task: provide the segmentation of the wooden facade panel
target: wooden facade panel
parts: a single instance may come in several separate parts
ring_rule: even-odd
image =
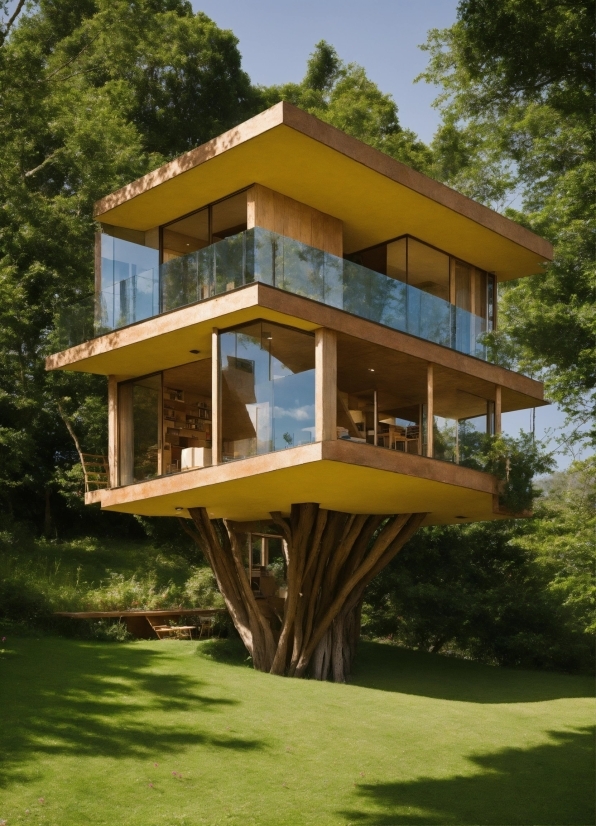
[[[256,183],[248,192],[248,209],[247,222],[248,228],[259,226],[269,230],[341,257],[343,253],[343,226],[340,220]]]

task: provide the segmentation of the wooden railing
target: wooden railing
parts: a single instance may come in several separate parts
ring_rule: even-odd
[[[107,457],[97,454],[81,453],[83,470],[85,483],[85,493],[92,490],[105,489],[109,487],[109,466]]]

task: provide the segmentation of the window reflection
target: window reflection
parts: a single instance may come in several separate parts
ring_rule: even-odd
[[[196,251],[229,237],[245,231],[247,227],[247,193],[244,191],[207,207],[168,225],[163,228],[162,239],[162,259],[164,263]]]
[[[265,322],[256,322],[221,334],[222,424],[224,461],[271,452],[314,441],[315,409],[314,337],[310,334]]]
[[[394,241],[384,243],[349,255],[347,259],[440,299],[457,307],[460,326],[466,326],[466,334],[494,329],[494,276],[411,237],[405,236]],[[481,330],[467,330],[472,323],[465,313],[471,313],[486,321]],[[422,331],[412,330],[414,334],[425,336]],[[410,307],[411,314],[419,309]],[[426,311],[420,311],[426,316]]]
[[[419,242],[414,239],[408,238],[408,284],[414,287],[449,302],[449,256],[425,244]]]
[[[161,460],[159,446],[159,404],[161,393],[161,375],[157,374],[131,382],[122,383],[119,388],[119,454],[120,484],[124,485],[153,478],[161,473]]]

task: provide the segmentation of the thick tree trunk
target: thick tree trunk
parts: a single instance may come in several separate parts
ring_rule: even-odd
[[[273,622],[261,610],[251,587],[243,558],[241,540],[232,523],[220,520],[211,521],[203,508],[189,509],[194,529],[186,523],[184,527],[202,549],[210,564],[233,621],[257,669],[275,674],[302,677],[309,672],[317,679],[344,682],[349,676],[360,631],[360,613],[365,588],[377,573],[388,564],[420,526],[425,514],[404,514],[395,516],[357,515],[325,510],[314,503],[292,505],[290,519],[273,512],[271,516],[284,539],[288,590],[281,624]]]

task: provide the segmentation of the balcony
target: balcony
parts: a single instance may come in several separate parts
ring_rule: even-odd
[[[110,332],[247,285],[258,282],[334,307],[357,316],[484,360],[488,360],[484,337],[487,330],[487,321],[434,295],[358,264],[264,229],[256,227],[160,265],[157,250],[102,234],[101,292],[62,312],[57,325],[59,347],[64,349]]]

